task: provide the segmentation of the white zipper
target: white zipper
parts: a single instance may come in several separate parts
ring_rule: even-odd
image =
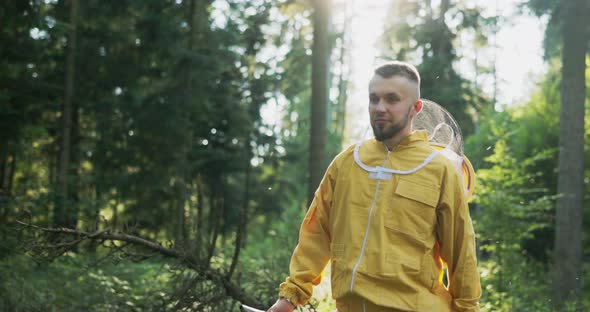
[[[352,274],[350,289],[351,293],[353,289],[356,273],[360,264],[365,251],[367,241],[373,214],[373,212],[376,202],[379,190],[381,180],[378,180],[371,207],[369,213],[368,221],[362,246],[359,257],[353,269]],[[387,154],[382,166],[385,167],[386,164],[389,157],[390,152],[388,149]]]

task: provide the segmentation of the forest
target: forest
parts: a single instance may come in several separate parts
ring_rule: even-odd
[[[367,69],[352,65],[364,56],[354,52],[353,44],[374,47],[378,55],[367,63],[401,59],[415,65],[422,75],[422,96],[443,105],[456,119],[464,135],[464,150],[474,167],[477,180],[469,206],[476,234],[478,265],[482,285],[481,311],[590,311],[590,170],[584,166],[590,162],[590,120],[584,116],[590,109],[590,3],[586,0],[512,0],[516,13],[509,15],[483,7],[495,1],[456,0],[118,0],[9,0],[0,2],[0,240],[0,311],[239,311],[240,303],[266,310],[278,297],[278,286],[289,275],[289,261],[311,198],[332,158],[355,141],[356,120],[368,120],[367,82],[354,80]],[[519,100],[501,101],[502,79],[496,68],[506,61],[492,53],[503,44],[497,37],[523,15],[542,23],[540,50],[544,70],[529,77],[530,89],[522,86]],[[375,43],[354,36],[359,3],[379,3],[383,9],[383,24],[374,27]],[[324,277],[310,302],[298,311],[335,311],[328,278]],[[361,101],[352,95],[355,89],[363,91]]]

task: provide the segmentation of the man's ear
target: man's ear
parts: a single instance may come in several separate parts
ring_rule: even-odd
[[[418,113],[422,110],[423,106],[423,102],[421,100],[417,100],[417,102],[415,104],[414,108],[416,113]]]

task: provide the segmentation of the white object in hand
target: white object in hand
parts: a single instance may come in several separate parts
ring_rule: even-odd
[[[246,312],[265,312],[265,311],[254,308],[246,305],[242,304],[242,306],[241,306],[243,311]]]

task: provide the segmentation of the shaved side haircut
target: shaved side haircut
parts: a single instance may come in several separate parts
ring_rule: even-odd
[[[418,70],[412,65],[408,63],[399,61],[391,61],[381,65],[374,70],[374,74],[380,76],[384,78],[390,78],[394,76],[399,76],[404,77],[417,84],[418,98],[420,98],[420,83],[421,79]]]

